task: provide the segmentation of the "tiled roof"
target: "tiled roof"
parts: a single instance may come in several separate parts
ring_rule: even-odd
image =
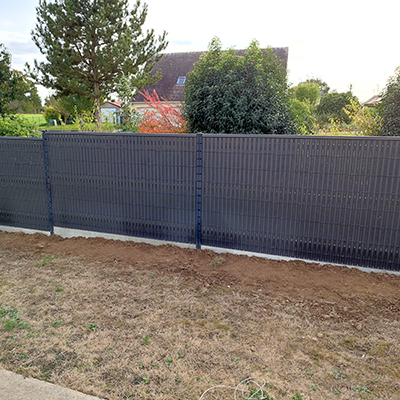
[[[108,104],[115,106],[119,108],[121,108],[122,101],[109,101],[105,102],[104,105],[103,103],[101,107],[102,107]]]
[[[366,101],[361,104],[364,106],[371,107],[376,105],[376,104],[380,103],[381,99],[381,96],[379,95],[375,95]]]
[[[154,88],[161,99],[165,99],[171,102],[177,101],[180,102],[184,100],[184,84],[177,84],[179,77],[186,77],[189,72],[193,71],[195,62],[199,61],[200,57],[204,52],[187,52],[183,53],[165,53],[162,58],[155,66],[153,71],[154,73],[161,69],[163,75],[160,81],[153,85],[145,87],[144,90],[152,92]],[[286,70],[287,67],[288,53],[288,47],[283,48],[273,48],[273,52],[281,59]],[[144,97],[140,94],[135,98],[134,102],[144,102]],[[246,50],[238,50],[236,54],[243,56]]]

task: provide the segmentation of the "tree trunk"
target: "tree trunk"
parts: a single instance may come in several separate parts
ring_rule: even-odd
[[[95,121],[96,129],[99,130],[101,122],[100,102],[99,89],[99,82],[95,82],[94,85],[94,97],[95,117]]]

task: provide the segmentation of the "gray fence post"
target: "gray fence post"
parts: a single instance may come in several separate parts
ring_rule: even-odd
[[[52,201],[51,187],[50,183],[49,170],[49,164],[47,146],[47,142],[46,131],[42,131],[43,147],[44,156],[43,160],[44,160],[45,175],[46,189],[47,191],[48,205],[49,222],[50,226],[50,234],[53,235],[54,233],[54,222],[53,218]]]
[[[197,158],[196,167],[196,248],[201,250],[202,228],[202,148],[203,134],[200,133],[196,135],[196,154],[197,152],[196,160]]]

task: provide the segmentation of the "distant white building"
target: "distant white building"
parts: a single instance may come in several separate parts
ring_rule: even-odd
[[[104,123],[108,122],[113,123],[121,124],[121,110],[122,112],[121,106],[122,102],[121,101],[117,101],[113,102],[109,101],[100,106],[101,116],[101,122]]]

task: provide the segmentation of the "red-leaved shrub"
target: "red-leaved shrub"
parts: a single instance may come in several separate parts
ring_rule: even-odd
[[[149,108],[142,111],[143,118],[139,124],[139,133],[186,133],[186,122],[182,115],[182,110],[180,106],[178,108],[171,106],[169,102],[165,100],[162,101],[154,89],[152,95],[147,91],[140,92],[144,97],[145,101],[149,107]]]

